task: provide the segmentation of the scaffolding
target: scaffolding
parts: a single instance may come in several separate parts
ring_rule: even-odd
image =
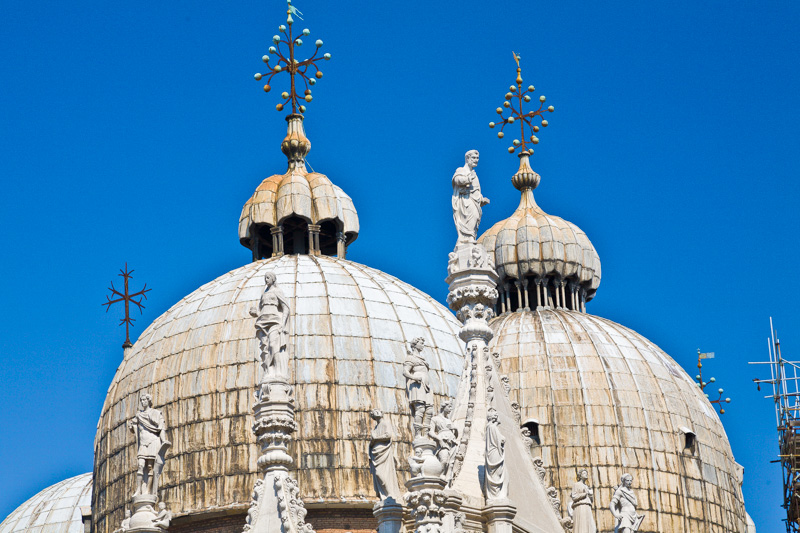
[[[781,353],[780,342],[776,335],[770,317],[770,327],[771,333],[768,342],[769,361],[753,362],[749,364],[768,365],[770,372],[770,379],[753,379],[761,391],[761,385],[771,385],[773,394],[764,396],[773,400],[775,406],[776,422],[778,435],[779,455],[777,460],[773,461],[781,464],[783,481],[783,501],[782,506],[786,511],[785,525],[787,533],[800,533],[800,392],[798,370],[800,370],[800,361],[790,361],[783,358]]]

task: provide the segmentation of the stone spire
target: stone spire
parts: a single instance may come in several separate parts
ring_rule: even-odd
[[[526,531],[558,533],[563,531],[560,521],[548,499],[545,488],[537,475],[520,431],[519,413],[513,408],[493,357],[489,355],[488,344],[494,334],[488,323],[494,316],[493,308],[498,298],[497,285],[499,278],[490,257],[481,244],[459,241],[450,256],[447,280],[449,291],[447,302],[463,325],[459,334],[466,347],[467,361],[456,396],[453,421],[460,437],[448,468],[447,487],[461,496],[460,506],[466,517],[468,529],[479,529],[485,520],[489,533],[511,533],[513,527]]]

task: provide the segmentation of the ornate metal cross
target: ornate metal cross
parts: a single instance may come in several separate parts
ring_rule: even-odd
[[[280,25],[278,29],[283,36],[277,34],[272,38],[274,45],[269,48],[269,54],[276,56],[275,64],[270,66],[270,55],[263,55],[261,60],[271,68],[271,73],[266,74],[256,73],[253,77],[258,81],[267,76],[266,83],[263,88],[265,92],[270,92],[271,88],[270,83],[273,77],[282,72],[287,71],[291,78],[290,91],[281,93],[282,102],[276,105],[277,111],[282,111],[287,104],[291,102],[293,114],[306,112],[305,105],[298,104],[298,100],[302,99],[307,103],[312,101],[311,90],[309,86],[313,86],[323,75],[317,64],[321,59],[330,60],[331,56],[328,52],[317,58],[317,54],[324,41],[318,39],[315,43],[316,49],[311,57],[299,62],[295,57],[295,49],[304,43],[301,37],[293,38],[293,15],[300,17],[301,13],[292,4],[291,0],[287,0],[287,25]],[[297,85],[301,80],[305,88],[303,96],[297,93]],[[302,29],[302,37],[310,36],[310,30]],[[311,78],[306,74],[311,66],[315,71]],[[284,53],[281,49],[281,44],[288,46],[288,53]]]
[[[109,289],[113,296],[118,297],[112,300],[107,294],[107,302],[103,303],[106,307],[107,313],[111,305],[124,300],[125,308],[125,318],[121,319],[119,325],[126,324],[126,338],[122,348],[127,348],[132,346],[129,336],[129,328],[136,319],[130,318],[130,304],[131,302],[137,305],[141,315],[143,307],[142,300],[147,298],[146,293],[152,289],[147,289],[145,284],[142,290],[134,293],[129,293],[129,283],[133,270],[129,271],[126,262],[124,270],[121,269],[119,276],[122,276],[124,280],[124,292],[119,292],[114,286],[112,281]],[[136,300],[137,296],[140,299]]]
[[[536,117],[542,117],[545,111],[554,112],[554,107],[550,106],[545,109],[544,104],[546,100],[545,96],[539,96],[540,105],[538,109],[526,113],[522,111],[523,102],[527,103],[531,101],[531,94],[536,90],[532,84],[523,91],[522,86],[521,68],[519,62],[521,57],[512,51],[517,66],[517,72],[516,85],[509,86],[509,92],[505,94],[505,102],[495,110],[503,121],[498,123],[490,122],[490,129],[500,124],[500,130],[497,134],[498,138],[503,138],[505,126],[519,121],[521,132],[520,139],[514,139],[508,149],[509,153],[513,153],[519,148],[532,154],[534,149],[527,147],[527,143],[538,144],[539,140],[535,134],[540,130],[539,125],[533,125],[531,121]],[[547,127],[549,122],[545,119],[541,119],[541,127]],[[527,125],[531,134],[527,142],[525,127]],[[510,111],[510,116],[506,118],[502,115],[506,109]],[[513,102],[514,98],[517,102],[516,108]]]

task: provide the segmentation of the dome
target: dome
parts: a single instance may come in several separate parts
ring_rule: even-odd
[[[539,176],[529,166],[527,152],[522,153],[519,171],[512,177],[512,182],[521,192],[520,205],[510,217],[495,224],[480,237],[479,241],[493,257],[497,272],[501,279],[501,306],[506,305],[507,310],[516,310],[521,308],[554,307],[582,310],[585,302],[592,299],[600,283],[601,273],[599,256],[585,232],[572,223],[544,212],[534,200],[533,189],[539,184]]]
[[[325,175],[306,171],[304,159],[312,145],[303,132],[303,115],[290,115],[286,118],[289,123],[287,136],[280,147],[290,160],[287,173],[270,176],[263,181],[244,205],[239,222],[239,243],[253,251],[254,260],[281,254],[306,253],[344,256],[344,249],[357,238],[359,230],[358,216],[351,198]]]
[[[369,409],[380,407],[399,431],[398,457],[410,454],[410,437],[402,365],[409,341],[418,336],[426,340],[426,356],[435,375],[438,396],[454,397],[463,364],[463,348],[457,337],[460,325],[451,312],[427,295],[387,274],[346,260],[324,256],[288,255],[254,262],[226,274],[194,291],[154,321],[127,352],[112,382],[99,421],[95,445],[94,521],[97,533],[109,533],[118,527],[133,484],[136,464],[134,440],[126,428],[126,421],[134,415],[139,391],[146,388],[165,417],[172,446],[164,466],[160,495],[179,520],[182,515],[230,511],[245,512],[256,477],[258,448],[251,430],[258,348],[250,307],[256,306],[264,288],[264,273],[274,270],[279,285],[293,305],[290,332],[298,427],[291,449],[306,504],[372,506],[372,480],[368,469]]]
[[[43,490],[22,504],[7,517],[0,525],[0,533],[83,533],[84,529],[82,514],[82,508],[88,509],[91,504],[92,484],[92,473],[86,473],[62,481]]]
[[[568,501],[577,468],[587,467],[595,490],[595,518],[599,531],[611,531],[614,525],[605,503],[610,501],[623,473],[632,473],[640,510],[646,517],[641,531],[746,531],[746,517],[738,470],[723,426],[715,410],[694,381],[670,356],[640,334],[609,320],[575,311],[540,309],[534,311],[507,313],[491,321],[495,336],[489,347],[499,353],[501,373],[510,376],[511,398],[521,406],[522,423],[539,434],[534,453],[542,456],[563,501]]]

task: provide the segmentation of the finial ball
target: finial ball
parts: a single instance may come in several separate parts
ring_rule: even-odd
[[[276,47],[272,46],[271,45],[268,50],[270,54],[276,54],[277,52],[277,51]]]
[[[262,79],[262,75],[261,73],[257,73],[254,75],[254,79],[257,81],[258,81]]]
[[[271,88],[270,85],[266,84],[268,85],[264,85],[263,90],[266,92],[270,92]]]
[[[534,135],[535,136],[531,136],[531,142],[534,144],[538,144],[539,142],[539,138]]]
[[[274,35],[272,39],[273,41],[273,42],[277,43],[280,42],[280,36],[276,35]]]
[[[307,29],[303,29],[302,33],[305,37],[306,36],[310,35],[310,30],[306,28]]]
[[[315,43],[316,47],[320,48],[323,44],[323,41],[321,40],[317,40]]]
[[[509,147],[508,150],[509,153],[514,153],[515,149],[514,147]]]
[[[298,37],[295,41],[295,43],[297,46],[301,46],[303,43],[301,39],[299,38]]]
[[[326,60],[330,60],[331,58],[331,54],[329,53],[327,53],[323,55],[323,58]]]
[[[497,138],[502,138],[504,137],[504,133],[501,131],[502,132],[498,132],[497,136],[499,137]]]
[[[263,55],[262,58],[261,58],[264,63],[268,63],[269,61],[269,57],[267,55]]]
[[[309,85],[313,85],[312,86],[316,84],[316,80],[312,78],[313,79],[309,79]]]
[[[515,118],[512,116],[510,116],[507,120],[508,123],[511,124],[515,122]]]
[[[532,128],[534,132],[538,132],[540,128],[539,127],[539,126],[534,125],[536,126],[532,126],[534,127]]]
[[[512,142],[512,143],[514,146],[518,146],[520,145],[520,141],[516,139],[515,138]]]
[[[280,65],[277,65],[272,69],[276,72],[280,72],[282,69]]]
[[[506,93],[505,98],[506,100],[510,100],[513,96],[510,92],[508,93]]]
[[[501,114],[503,113],[503,109],[500,107],[499,106],[496,110],[497,114]]]
[[[282,111],[284,107],[283,104],[277,104],[276,106],[276,110],[280,112],[281,111]]]
[[[281,93],[281,98],[286,99],[290,98],[289,97],[289,93],[285,91]]]
[[[555,111],[554,110],[554,105],[553,107],[552,105],[548,107],[548,111],[551,112]]]
[[[511,104],[509,104],[511,103],[507,101],[503,103],[503,106],[507,108],[509,108]]]
[[[546,99],[547,98],[543,95],[539,97],[540,102],[544,103]]]
[[[279,26],[279,31],[284,32],[285,32],[286,28],[286,26],[282,25]]]
[[[489,125],[490,128],[494,128],[496,124],[494,122],[490,122]]]
[[[528,86],[527,90],[530,92],[534,92],[535,91],[535,87],[533,85],[529,85],[531,86]]]
[[[512,85],[509,87],[509,91],[513,93],[514,92],[516,92],[517,88],[516,86]]]
[[[541,124],[542,124],[543,127],[547,127],[549,123],[548,122],[547,120],[542,120]]]
[[[529,95],[525,95],[523,99],[526,102],[530,102],[531,99]]]
[[[309,94],[310,95],[306,95],[304,98],[306,102],[311,102],[313,97]]]
[[[306,107],[304,105],[300,105],[299,108],[302,114],[303,113],[306,111]]]
[[[317,71],[315,75],[315,76],[317,79],[321,79],[323,77],[323,73],[321,71]]]

